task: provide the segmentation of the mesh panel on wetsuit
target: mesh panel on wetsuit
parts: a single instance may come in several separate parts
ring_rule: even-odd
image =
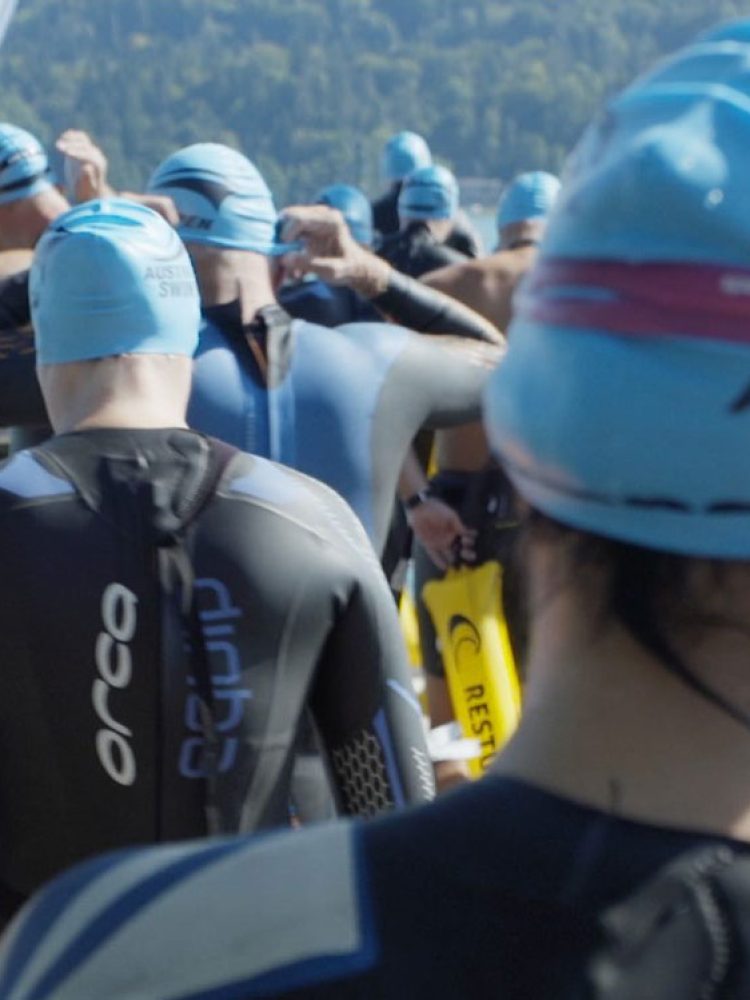
[[[433,797],[435,793],[435,782],[433,766],[428,756],[416,746],[411,748],[412,757],[415,763],[419,777],[419,781],[426,797],[429,798]]]
[[[360,734],[352,738],[344,745],[333,750],[331,756],[333,767],[338,777],[347,812],[369,817],[394,806],[394,801],[390,791],[384,756],[380,743],[374,734],[363,730]]]

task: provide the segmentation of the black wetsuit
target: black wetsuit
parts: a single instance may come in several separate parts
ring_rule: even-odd
[[[0,995],[9,1000],[174,1000],[178,998],[225,1000],[469,1000],[494,996],[503,1000],[567,1000],[585,995],[576,988],[593,945],[601,941],[597,920],[601,910],[634,891],[664,865],[693,848],[727,844],[719,837],[622,819],[510,779],[489,776],[424,808],[362,824],[335,824],[255,842],[239,839],[192,845],[182,854],[155,849],[110,856],[59,879],[27,913],[0,964]],[[717,920],[715,940],[723,943],[724,923]],[[749,845],[734,841],[731,846],[746,853]],[[642,926],[648,928],[653,917],[645,910]],[[709,898],[706,914],[718,912]]]
[[[380,321],[382,317],[378,310],[367,300],[350,288],[330,285],[318,279],[281,286],[277,294],[279,303],[291,317],[324,326],[333,327],[354,322]]]
[[[374,229],[384,238],[399,231],[400,221],[398,213],[398,199],[402,184],[398,182],[372,203]],[[455,218],[453,228],[444,242],[450,247],[472,258],[480,257],[484,251],[481,238],[464,212],[460,209]]]
[[[73,861],[113,846],[198,835],[213,830],[251,830],[286,823],[293,746],[306,705],[316,722],[342,812],[362,815],[430,797],[432,780],[422,727],[390,595],[360,524],[339,497],[315,480],[184,430],[101,430],[61,435],[32,451],[20,452],[0,469],[0,525],[7,596],[0,604],[0,828],[0,913],[7,915],[28,892]]]
[[[27,427],[47,425],[47,415],[35,371],[36,358],[28,297],[28,270],[0,280],[0,426],[17,425]]]
[[[465,263],[468,257],[435,238],[426,223],[419,221],[414,221],[407,224],[405,228],[384,238],[377,252],[384,259],[400,272],[416,278],[439,268],[457,263]]]

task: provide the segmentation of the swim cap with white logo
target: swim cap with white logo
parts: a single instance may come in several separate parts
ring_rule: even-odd
[[[261,174],[249,159],[235,150],[223,145],[211,143],[199,143],[184,148],[169,156],[155,171],[148,184],[148,191],[172,197],[180,216],[179,233],[185,242],[195,242],[228,249],[239,249],[270,256],[287,252],[289,248],[277,244],[275,237],[277,214],[271,194]]]
[[[750,24],[744,22],[677,54],[623,93],[591,127],[572,156],[539,261],[516,297],[508,353],[492,378],[486,394],[486,422],[493,446],[522,494],[534,506],[567,525],[651,548],[704,557],[750,558],[750,236],[750,186],[747,182],[747,151],[750,146]]]
[[[39,364],[55,364],[135,353],[193,355],[197,344],[200,315],[199,295],[191,262],[177,234],[161,216],[145,206],[123,199],[115,198],[84,203],[59,216],[48,228],[38,244],[31,269],[29,291]]]

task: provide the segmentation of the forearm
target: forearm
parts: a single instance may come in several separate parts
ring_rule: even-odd
[[[402,465],[398,485],[398,496],[401,501],[405,501],[424,490],[428,484],[427,477],[412,446],[410,447]]]
[[[450,334],[493,344],[503,344],[503,337],[496,327],[469,307],[445,294],[391,268],[387,275],[386,288],[374,295],[368,295],[368,291],[378,287],[373,281],[361,290],[381,312],[400,324],[422,333],[441,334]]]

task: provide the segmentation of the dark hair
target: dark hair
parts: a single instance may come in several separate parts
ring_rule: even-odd
[[[598,609],[600,616],[611,616],[621,623],[631,636],[676,676],[744,724],[750,726],[750,718],[709,687],[691,671],[674,646],[675,629],[681,626],[746,629],[746,625],[712,613],[702,606],[701,597],[693,585],[690,572],[700,562],[708,565],[716,586],[720,588],[727,571],[727,561],[700,559],[663,552],[607,538],[563,525],[532,508],[525,518],[522,534],[527,539],[567,544],[572,570],[590,565],[605,568],[607,583]]]

